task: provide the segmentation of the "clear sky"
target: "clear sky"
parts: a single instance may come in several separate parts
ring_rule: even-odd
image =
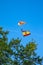
[[[43,51],[42,53],[43,49],[43,0],[0,0],[0,27],[1,25],[4,29],[5,30],[9,30],[10,31],[9,34],[8,38],[9,36],[11,40],[14,36],[14,38],[20,37],[19,38],[23,40],[20,42],[24,44],[22,45],[26,45],[27,42],[28,44],[29,40],[30,42],[32,38],[38,43],[38,47],[37,51],[38,55],[43,56]],[[27,37],[23,37],[21,32],[21,28],[24,30],[30,30],[31,31],[31,35]],[[20,27],[17,25],[18,21],[19,21],[22,20],[26,22],[26,24]]]

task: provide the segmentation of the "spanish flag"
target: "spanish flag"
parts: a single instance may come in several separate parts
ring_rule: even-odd
[[[23,36],[27,36],[31,34],[30,31],[22,31]]]

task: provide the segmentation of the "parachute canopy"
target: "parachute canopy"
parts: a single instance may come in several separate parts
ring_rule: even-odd
[[[22,31],[23,36],[27,36],[31,34],[30,31]]]
[[[21,22],[18,22],[19,27],[20,26],[26,23],[23,21],[19,21]]]

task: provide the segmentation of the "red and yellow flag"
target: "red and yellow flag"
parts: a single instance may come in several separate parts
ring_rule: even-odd
[[[27,36],[31,34],[29,31],[22,31],[23,36]]]

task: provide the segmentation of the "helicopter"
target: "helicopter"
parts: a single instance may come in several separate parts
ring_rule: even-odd
[[[21,21],[19,21],[18,24],[20,26],[26,23],[27,22]]]
[[[32,33],[29,31],[25,30],[25,31],[21,29],[23,37],[24,36],[28,36]],[[23,21],[19,21],[18,24],[20,26],[24,24],[25,24],[27,23]]]

